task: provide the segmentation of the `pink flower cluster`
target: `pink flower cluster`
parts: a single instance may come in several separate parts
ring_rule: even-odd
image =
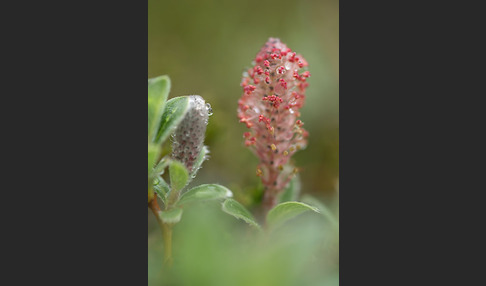
[[[244,132],[245,144],[260,160],[257,172],[265,187],[264,205],[270,208],[276,204],[276,197],[289,182],[296,170],[287,164],[291,156],[298,150],[306,147],[308,132],[302,128],[303,122],[297,119],[300,115],[299,109],[303,106],[305,99],[305,91],[308,85],[306,80],[310,75],[309,71],[300,72],[308,66],[307,61],[300,55],[294,52],[278,39],[270,38],[257,55],[254,62],[254,66],[244,73],[241,84],[243,88],[243,94],[239,101],[238,114],[240,121],[246,125],[250,132]]]

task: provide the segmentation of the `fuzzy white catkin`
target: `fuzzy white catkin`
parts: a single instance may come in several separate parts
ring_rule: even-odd
[[[179,161],[184,164],[191,174],[193,171],[194,164],[204,146],[204,141],[206,129],[208,122],[208,118],[211,113],[211,108],[200,95],[191,95],[189,98],[189,108],[184,118],[172,136],[172,158]]]

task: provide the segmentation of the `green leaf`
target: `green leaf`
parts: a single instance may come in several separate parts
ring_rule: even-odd
[[[205,184],[193,188],[183,194],[179,200],[178,205],[182,205],[196,201],[202,201],[218,199],[222,199],[232,197],[232,192],[225,187],[217,184]]]
[[[222,203],[222,210],[226,213],[231,215],[238,219],[242,219],[243,220],[247,223],[255,227],[260,229],[259,225],[255,220],[253,216],[243,205],[236,201],[232,199],[228,199]]]
[[[154,180],[153,188],[154,190],[164,203],[166,203],[167,194],[169,193],[170,189],[167,183],[160,177],[156,177]]]
[[[181,218],[183,211],[181,208],[175,208],[167,211],[163,211],[159,212],[159,216],[164,223],[170,223],[174,224],[179,222]]]
[[[185,96],[180,97],[176,97],[171,99],[167,102],[163,113],[161,117],[159,128],[154,142],[158,142],[160,144],[164,142],[167,138],[174,130],[177,126],[183,119],[187,112],[189,108],[189,97]]]
[[[156,145],[150,144],[148,144],[148,173],[149,177],[151,177],[153,173],[153,168],[156,161],[159,155],[160,151],[160,147]]]
[[[200,168],[203,162],[207,159],[209,152],[209,150],[207,146],[203,146],[202,150],[201,151],[195,161],[193,166],[193,170],[191,174],[191,178],[194,178],[197,172]]]
[[[307,194],[302,197],[302,201],[310,205],[312,205],[318,208],[321,214],[327,219],[336,227],[338,226],[338,222],[336,218],[329,209],[328,207],[327,207],[316,198],[310,195]]]
[[[157,131],[159,126],[162,113],[163,112],[165,103],[167,100],[170,89],[171,84],[169,76],[164,75],[148,80],[148,134],[149,142],[153,142],[152,141]]]
[[[160,175],[164,174],[165,170],[165,169],[171,162],[171,160],[169,158],[165,157],[164,156],[154,168],[153,171],[154,174],[159,175]]]
[[[289,201],[293,201],[297,200],[299,194],[301,189],[301,185],[299,177],[297,173],[291,180],[285,188],[279,199],[280,204],[281,203]]]
[[[189,178],[188,171],[185,166],[181,163],[177,161],[171,161],[170,166],[169,164],[170,180],[171,190],[175,192],[177,192],[183,189],[187,183]]]
[[[272,227],[277,227],[289,220],[307,211],[313,211],[319,214],[319,210],[316,208],[300,202],[285,202],[276,206],[268,212],[266,220],[268,225]]]

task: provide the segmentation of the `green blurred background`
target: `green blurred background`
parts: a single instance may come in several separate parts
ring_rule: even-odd
[[[252,209],[259,191],[259,178],[254,174],[259,160],[244,146],[242,135],[246,128],[236,116],[237,102],[243,92],[240,84],[242,72],[249,67],[256,54],[269,37],[278,37],[294,51],[303,55],[309,63],[309,70],[312,75],[308,80],[309,84],[305,106],[301,110],[301,118],[310,134],[308,147],[294,155],[294,164],[301,169],[302,194],[311,194],[330,206],[336,205],[338,193],[339,147],[339,0],[333,0],[225,1],[219,0],[189,1],[148,0],[148,78],[166,74],[170,76],[172,83],[170,97],[198,94],[211,104],[214,114],[210,117],[205,144],[210,147],[211,157],[204,164],[192,186],[204,183],[218,183],[228,187],[235,193],[235,198]],[[149,241],[160,239],[156,224],[149,213]],[[188,220],[185,213],[181,223],[181,232]]]

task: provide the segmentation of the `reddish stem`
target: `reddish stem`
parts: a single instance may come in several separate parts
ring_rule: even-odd
[[[264,194],[262,205],[263,207],[263,217],[267,217],[266,216],[271,209],[277,204],[277,194],[276,190],[271,189],[267,189]]]

